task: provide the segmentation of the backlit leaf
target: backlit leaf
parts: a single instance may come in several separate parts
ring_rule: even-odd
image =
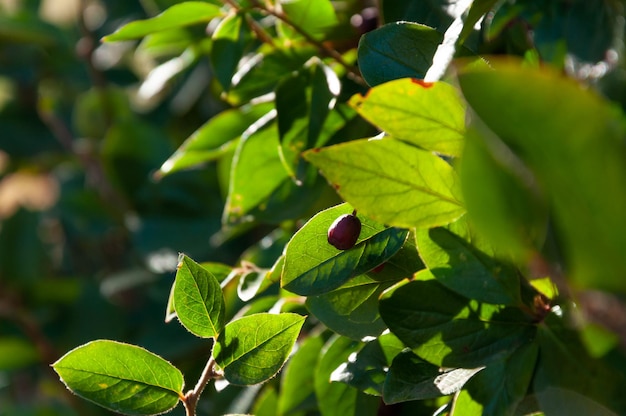
[[[104,37],[104,41],[109,42],[136,39],[153,33],[200,23],[207,23],[214,18],[221,15],[220,7],[206,2],[196,1],[190,1],[177,4],[172,6],[157,16],[149,19],[141,20],[132,22],[125,25],[112,34]]]
[[[425,149],[452,156],[459,156],[463,146],[465,126],[465,108],[456,89],[449,84],[444,82],[427,83],[416,79],[400,79],[381,84],[369,90],[366,95],[354,95],[349,103],[357,109],[360,115],[393,137],[421,147]]]
[[[569,277],[578,285],[625,292],[626,259],[621,248],[626,247],[626,224],[623,220],[623,214],[626,210],[626,194],[623,190],[626,179],[624,140],[626,136],[626,124],[624,116],[620,110],[593,92],[558,73],[547,70],[533,70],[520,66],[492,61],[496,70],[467,69],[459,78],[463,93],[478,117],[508,146],[507,150],[532,172],[548,197],[553,218],[554,229],[562,246]]]
[[[219,158],[237,146],[237,138],[252,124],[272,109],[272,105],[268,104],[262,104],[253,106],[247,106],[235,109],[226,110],[213,117],[195,131],[163,164],[158,173],[160,177],[171,173],[196,166]]]
[[[450,165],[432,153],[410,145],[398,140],[384,138],[379,140],[359,140],[306,152],[303,156],[320,169],[322,173],[335,188],[340,196],[360,212],[375,220],[392,226],[426,228],[448,224],[462,215],[465,211],[459,190],[457,176]]]
[[[331,0],[316,0],[314,3],[309,0],[281,0],[280,3],[282,9],[285,14],[294,25],[313,37],[318,38],[338,23]],[[282,25],[283,33],[288,32],[291,37],[298,36],[288,25]]]

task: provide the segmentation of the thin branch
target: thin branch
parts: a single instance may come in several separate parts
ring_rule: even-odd
[[[357,82],[363,85],[367,85],[358,68],[345,61],[342,55],[336,50],[317,40],[294,22],[283,12],[268,4],[262,4],[257,0],[250,1],[254,7],[280,20],[289,26],[299,34],[310,44],[316,47],[324,55],[333,59],[347,70],[350,76]],[[224,3],[229,5],[237,10],[241,9],[239,5],[233,0],[223,0]],[[267,43],[274,44],[267,41],[265,35],[260,39]],[[258,25],[252,28],[257,34]]]
[[[187,392],[182,400],[186,411],[186,416],[196,416],[196,409],[199,398],[207,384],[210,380],[222,377],[221,372],[215,370],[216,362],[212,356],[208,361],[194,389]]]

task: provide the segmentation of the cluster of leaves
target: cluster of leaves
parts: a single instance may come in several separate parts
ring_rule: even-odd
[[[231,0],[172,2],[156,17],[129,22],[103,38],[102,49],[141,39],[130,51],[160,61],[142,77],[137,99],[166,102],[169,88],[201,102],[198,83],[206,82],[216,111],[173,152],[164,133],[132,112],[126,91],[101,84],[81,98],[75,127],[82,135],[100,138],[102,172],[113,188],[100,187],[102,196],[115,197],[140,219],[140,233],[126,225],[133,239],[147,239],[139,250],[153,254],[164,245],[200,258],[207,253],[209,230],[214,261],[200,264],[181,254],[166,310],[166,322],[177,318],[209,357],[195,387],[185,393],[182,371],[158,355],[131,344],[102,340],[82,344],[52,364],[70,391],[103,407],[123,414],[148,415],[168,412],[182,402],[188,415],[205,412],[250,412],[258,415],[427,414],[445,411],[452,415],[505,414],[618,414],[626,412],[618,387],[624,382],[623,328],[614,325],[621,312],[593,313],[602,303],[626,295],[625,225],[620,214],[626,211],[625,115],[601,94],[618,85],[617,49],[623,37],[622,3],[607,1],[597,8],[584,2],[410,1],[382,1],[378,8],[359,1],[299,0],[269,2]],[[328,227],[340,216],[356,211],[362,226],[355,246],[340,251],[327,242]],[[203,392],[233,402],[223,407],[197,400],[211,380],[218,391]],[[228,245],[254,243],[227,266]],[[493,53],[517,55],[515,61],[485,56]],[[43,108],[40,114],[51,117],[55,110]],[[172,211],[188,221],[172,221]]]

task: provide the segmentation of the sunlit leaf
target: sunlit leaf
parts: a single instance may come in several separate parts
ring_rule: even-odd
[[[307,0],[281,0],[280,4],[283,11],[293,25],[299,28],[314,38],[318,38],[338,23],[331,0],[317,0],[314,2]],[[297,37],[298,35],[289,25],[282,25],[282,32],[292,37]]]
[[[125,25],[112,34],[104,37],[103,40],[107,42],[136,39],[153,33],[200,23],[207,23],[212,19],[221,15],[220,7],[206,2],[196,1],[190,1],[173,5],[162,13],[155,17],[148,19],[131,22]]]
[[[223,329],[225,317],[225,302],[219,282],[209,271],[196,263],[188,257],[183,255],[180,260],[176,275],[176,279],[173,289],[173,305],[179,320],[188,330],[199,337],[210,338],[216,337]]]
[[[232,77],[236,71],[239,63],[249,43],[252,39],[249,26],[245,20],[245,14],[231,14],[222,20],[213,33],[212,37],[213,43],[210,54],[211,56],[211,63],[216,73],[216,77],[224,89],[228,90],[231,84]]]
[[[85,399],[93,402],[112,411],[130,415],[152,415],[166,412],[174,408],[182,396],[184,382],[181,372],[162,358],[140,347],[106,340],[98,340],[81,346],[69,352],[53,364],[53,368],[72,392]]]
[[[371,270],[393,256],[402,246],[407,236],[407,230],[388,228],[365,217],[360,218],[362,228],[355,246],[347,250],[338,250],[328,242],[327,235],[329,226],[341,215],[352,212],[352,208],[346,203],[321,212],[314,217],[294,235],[285,250],[285,261],[281,281],[282,287],[297,294],[306,295],[313,295],[325,293],[337,288],[353,277]]]
[[[163,164],[158,173],[160,177],[168,174],[199,165],[219,158],[237,146],[237,138],[252,124],[272,109],[271,103],[252,106],[247,106],[235,109],[226,110],[213,117],[195,131]]]
[[[213,352],[217,364],[224,372],[224,376],[230,383],[240,385],[250,385],[262,383],[275,375],[282,367],[291,351],[306,317],[291,313],[272,314],[262,313],[243,317],[227,324],[224,330],[217,339]]]
[[[317,167],[343,198],[363,214],[382,223],[394,226],[425,228],[448,224],[462,215],[465,211],[459,190],[457,176],[450,165],[432,153],[407,144],[401,141],[385,138],[380,140],[360,140],[305,152],[304,157]]]
[[[425,149],[452,156],[459,156],[463,148],[465,125],[465,108],[456,89],[449,84],[442,82],[428,83],[414,79],[400,79],[381,84],[369,90],[366,95],[354,95],[349,103],[358,110],[359,114],[393,137],[421,147]]]

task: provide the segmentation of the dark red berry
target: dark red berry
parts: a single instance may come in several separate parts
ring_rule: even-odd
[[[335,220],[328,230],[328,242],[336,248],[340,250],[346,250],[352,248],[355,244],[359,236],[361,229],[361,222],[354,214],[344,214]]]

